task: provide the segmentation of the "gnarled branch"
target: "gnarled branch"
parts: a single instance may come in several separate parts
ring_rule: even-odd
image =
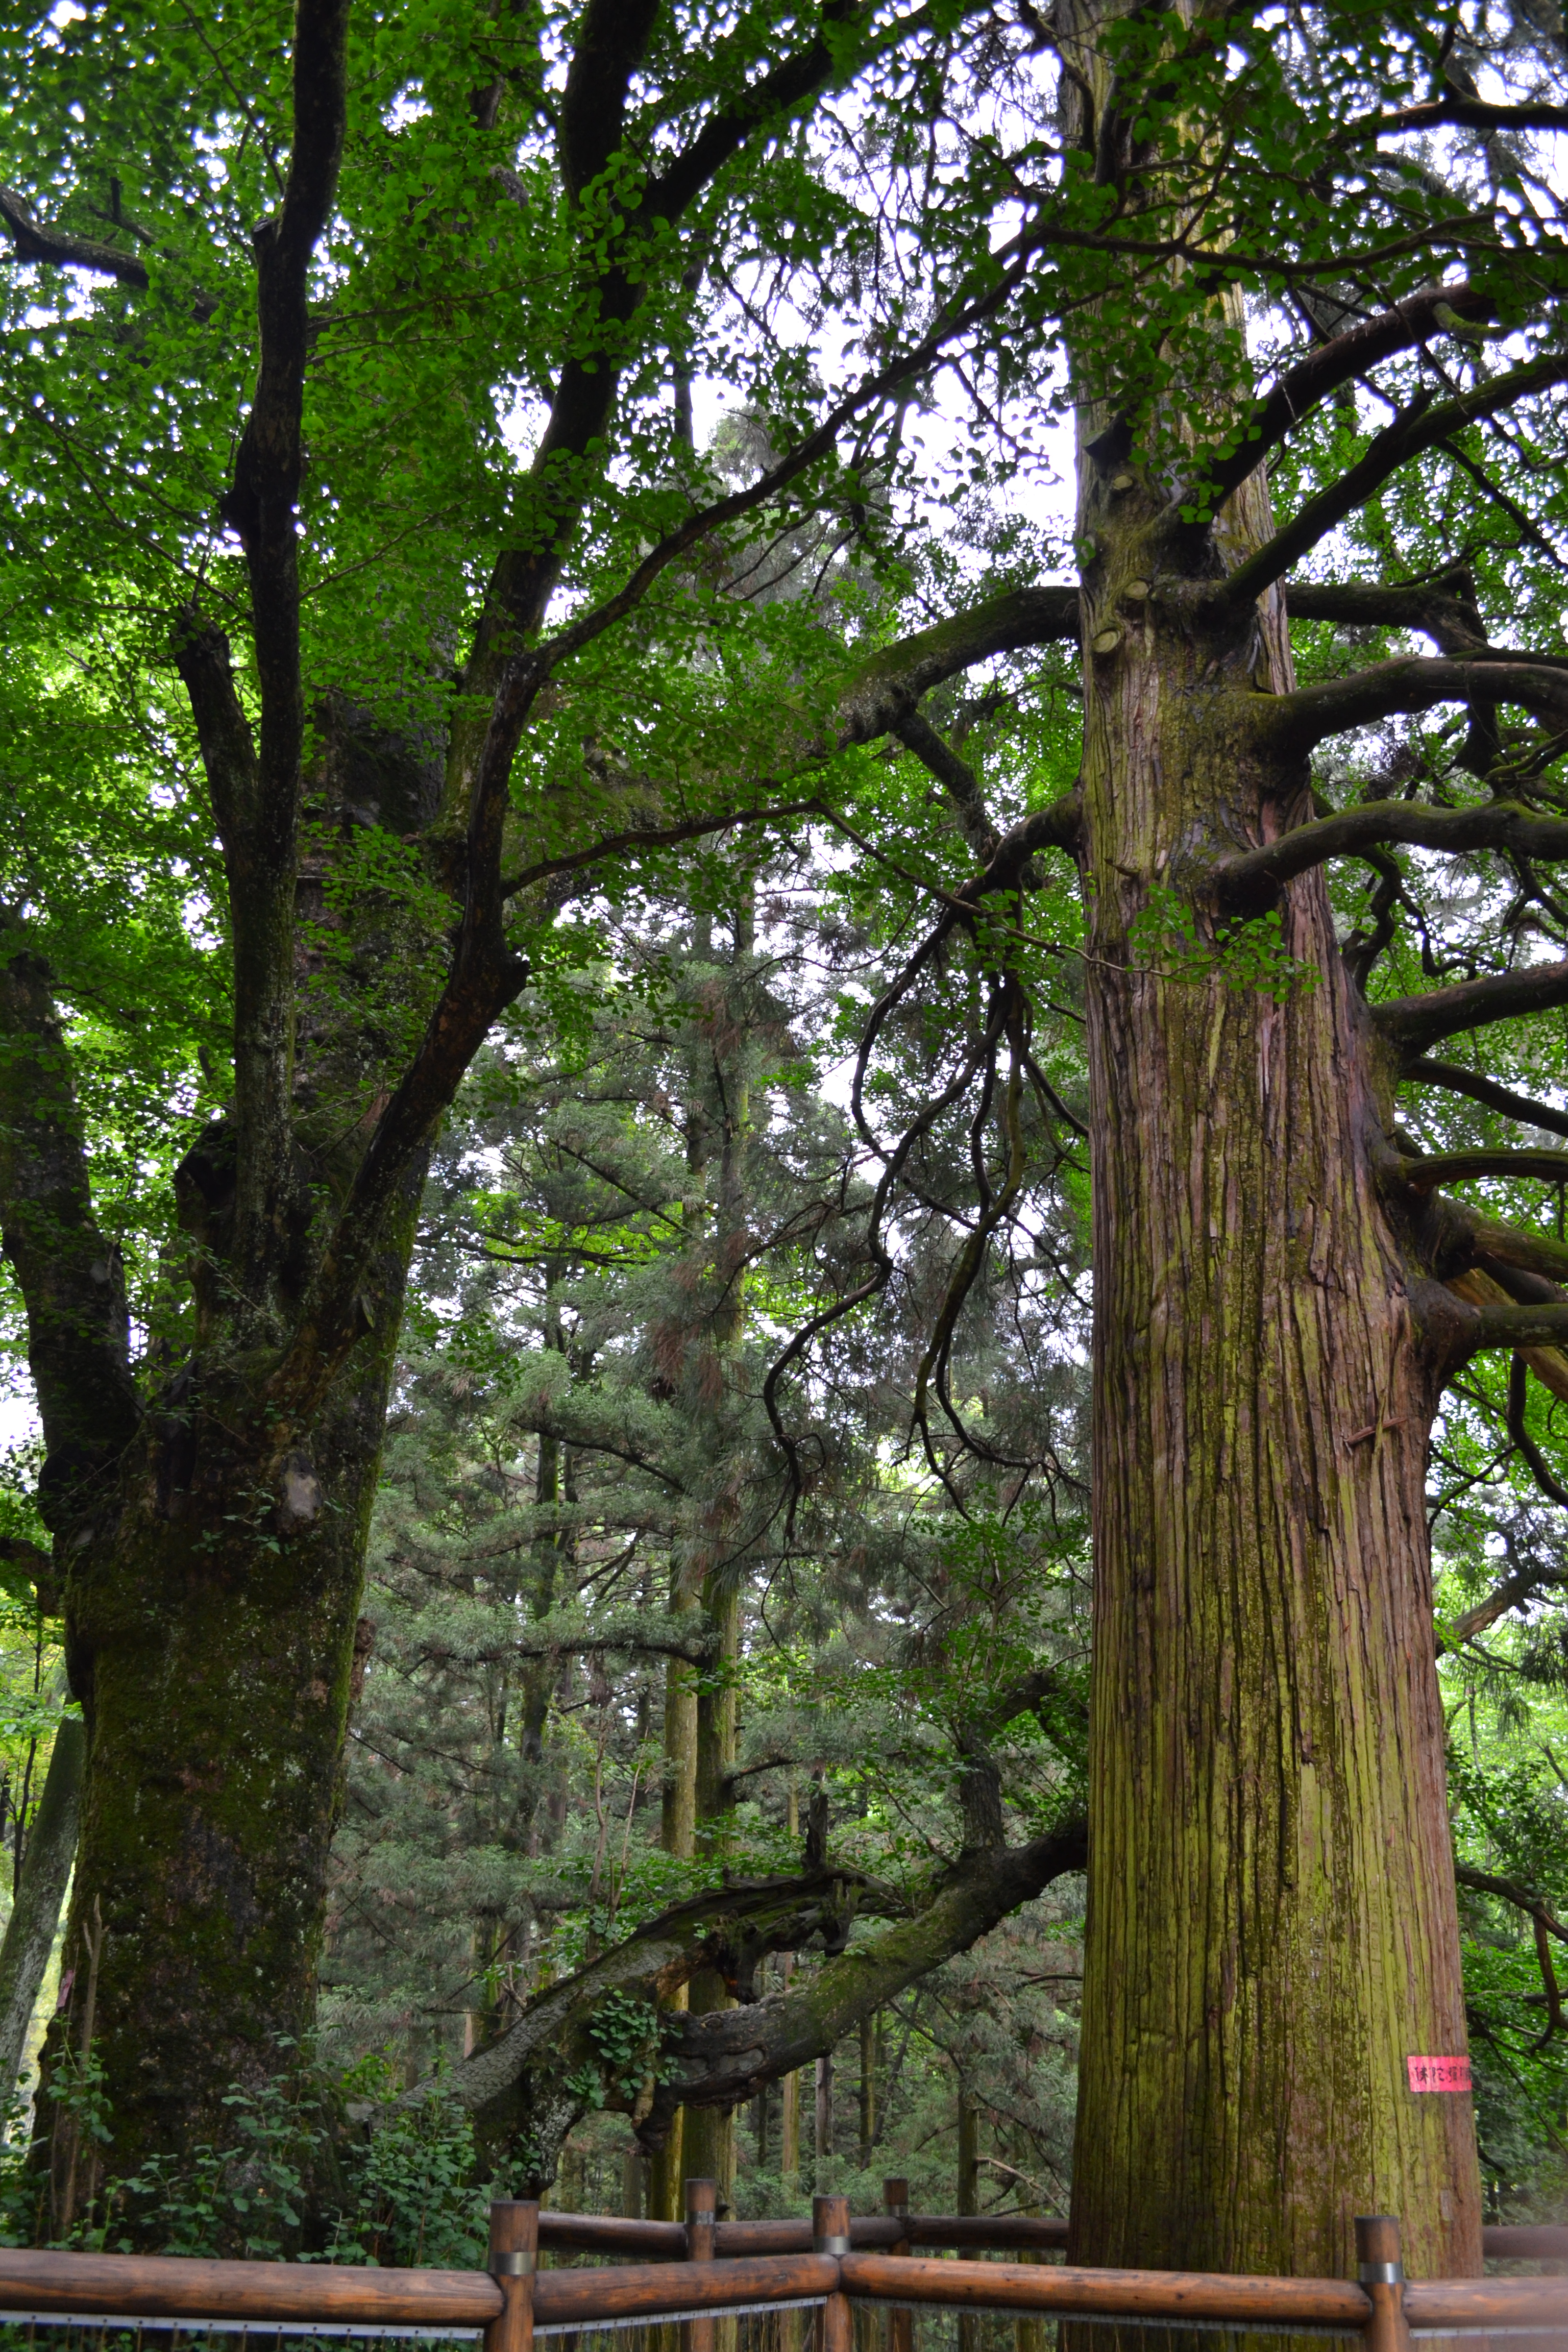
[[[1528,655],[1498,654],[1458,659],[1408,656],[1373,665],[1342,678],[1324,681],[1275,698],[1258,698],[1269,706],[1260,716],[1281,743],[1301,751],[1329,736],[1397,714],[1423,711],[1442,703],[1513,703],[1563,721],[1568,719],[1568,671],[1551,662],[1535,663]],[[1382,803],[1383,807],[1407,807],[1406,803]]]

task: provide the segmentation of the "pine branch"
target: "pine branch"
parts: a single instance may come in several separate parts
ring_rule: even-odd
[[[1308,749],[1329,736],[1397,714],[1420,712],[1444,703],[1512,703],[1562,721],[1568,720],[1568,670],[1551,659],[1537,662],[1531,655],[1498,651],[1456,659],[1408,656],[1370,666],[1343,678],[1327,680],[1277,698],[1259,697],[1258,717],[1282,748]]]

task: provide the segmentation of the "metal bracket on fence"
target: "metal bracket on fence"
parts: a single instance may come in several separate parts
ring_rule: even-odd
[[[490,2275],[498,2277],[530,2275],[535,2271],[535,2254],[531,2252],[518,2250],[491,2252],[487,2262],[487,2269]]]
[[[851,2252],[851,2241],[848,2234],[831,2233],[814,2237],[813,2249],[814,2253],[840,2257]]]
[[[1405,2276],[1401,2261],[1363,2261],[1358,2266],[1358,2280],[1362,2285],[1383,2284],[1405,2284]]]

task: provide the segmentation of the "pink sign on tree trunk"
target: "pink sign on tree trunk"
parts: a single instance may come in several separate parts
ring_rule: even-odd
[[[1407,2060],[1408,2083],[1411,2093],[1468,2093],[1472,2088],[1470,2062],[1468,2056],[1447,2055],[1408,2055]]]

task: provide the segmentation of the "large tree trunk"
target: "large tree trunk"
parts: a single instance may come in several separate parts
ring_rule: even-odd
[[[270,1496],[254,1455],[224,1441],[225,1402],[195,1396],[175,1432],[150,1430],[132,1475],[118,1536],[71,1578],[68,1634],[73,1678],[88,1722],[89,1759],[68,1957],[78,1958],[89,1923],[102,1922],[96,1993],[99,2053],[112,2089],[112,2172],[131,2172],[144,2157],[233,2137],[225,2092],[285,2074],[312,2021],[329,1847],[337,1822],[366,1540],[379,1460],[390,1343],[344,1383]],[[46,2068],[77,2035],[88,1970],[79,1959],[70,2004],[49,2032]]]
[[[1094,1453],[1095,1593],[1089,1918],[1072,2235],[1077,2260],[1234,2271],[1353,2274],[1353,2216],[1398,2212],[1412,2274],[1477,2271],[1480,2210],[1470,2100],[1410,2093],[1406,2055],[1467,2049],[1424,1507],[1426,1438],[1438,1378],[1412,1310],[1409,1269],[1373,1181],[1384,1116],[1371,1025],[1341,963],[1321,872],[1292,883],[1281,905],[1284,945],[1317,979],[1284,993],[1136,967],[1173,960],[1129,944],[1129,927],[1159,886],[1191,898],[1205,863],[1307,814],[1305,770],[1259,758],[1245,707],[1289,685],[1278,599],[1210,631],[1146,590],[1152,499],[1121,459],[1082,455],[1079,527],[1099,541],[1085,583],[1083,808],[1095,1229]],[[1266,526],[1258,482],[1234,500],[1233,546]]]

